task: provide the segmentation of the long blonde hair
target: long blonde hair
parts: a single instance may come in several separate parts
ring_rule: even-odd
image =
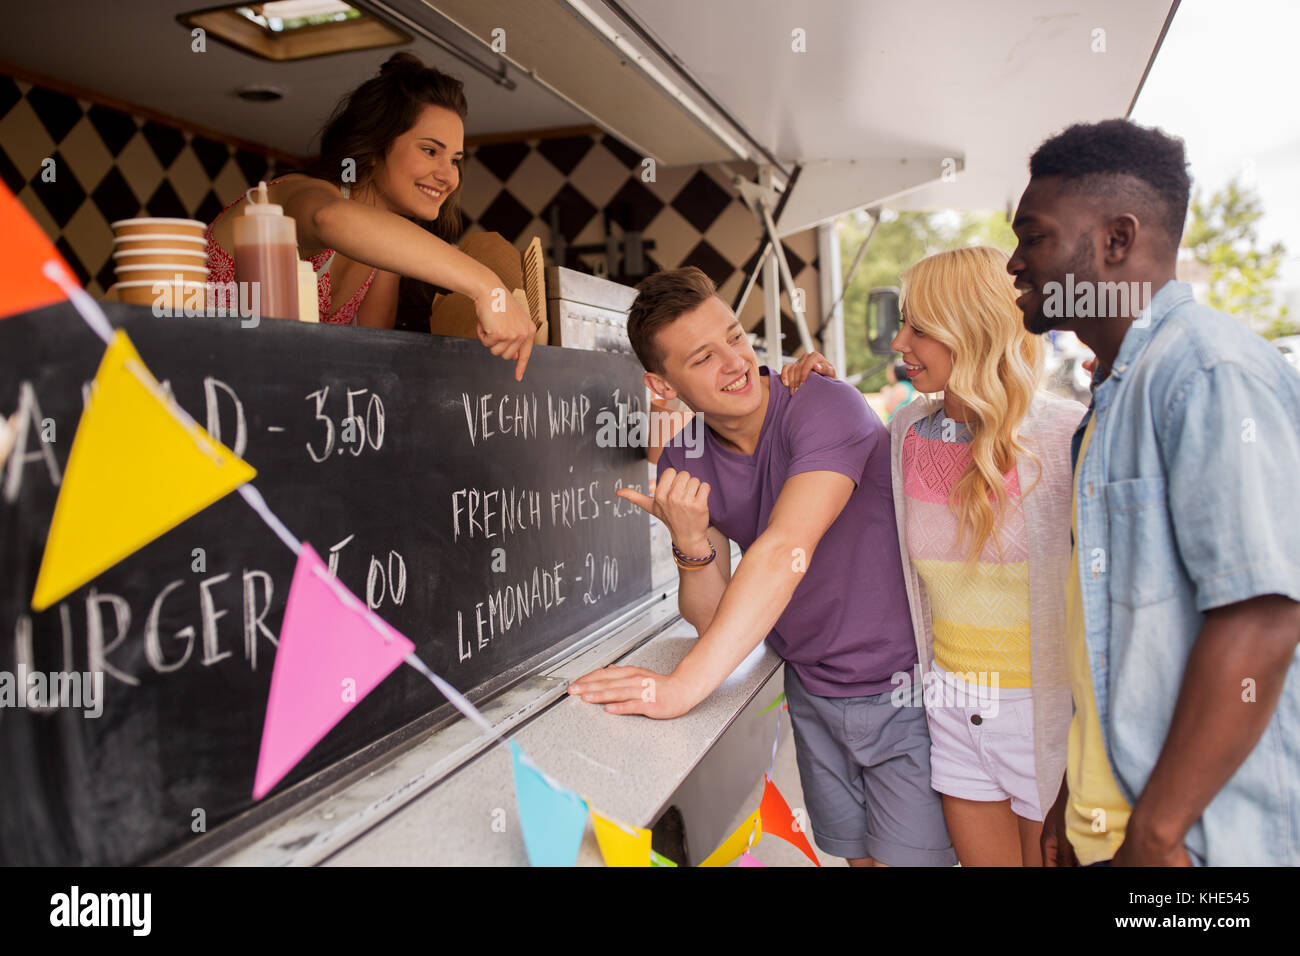
[[[1012,277],[1006,272],[1007,255],[996,249],[982,246],[961,248],[926,257],[902,273],[900,304],[909,324],[952,351],[952,371],[946,389],[974,414],[971,462],[954,486],[949,501],[964,535],[969,534],[968,566],[975,563],[986,542],[995,535],[1008,501],[1002,475],[1016,464],[1017,453],[1039,461],[1022,443],[1019,431],[1041,380],[1044,362],[1044,345],[1039,337],[1025,331]]]

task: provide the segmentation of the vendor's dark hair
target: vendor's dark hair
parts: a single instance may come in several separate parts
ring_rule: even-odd
[[[1144,127],[1125,119],[1111,119],[1092,124],[1076,124],[1042,143],[1030,158],[1030,178],[1061,176],[1070,190],[1084,190],[1097,195],[1125,200],[1133,204],[1140,218],[1156,222],[1168,234],[1175,254],[1183,233],[1191,186],[1182,140],[1155,128]]]
[[[463,119],[467,116],[468,106],[461,81],[426,65],[411,53],[401,52],[392,55],[382,66],[378,75],[367,80],[340,100],[320,134],[320,156],[301,172],[340,185],[344,160],[355,161],[357,184],[364,184],[372,176],[376,163],[400,135],[411,129],[426,104],[450,109]],[[459,203],[463,180],[463,165],[456,161],[461,170],[460,184],[444,200],[437,219],[427,225],[436,236],[453,243],[459,239],[463,227]]]

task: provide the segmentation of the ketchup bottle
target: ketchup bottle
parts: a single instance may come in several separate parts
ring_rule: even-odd
[[[298,320],[298,258],[295,221],[284,215],[281,206],[269,203],[266,182],[259,182],[255,198],[250,194],[243,216],[236,218],[233,224],[234,241],[235,277],[238,283],[256,283],[259,316]]]

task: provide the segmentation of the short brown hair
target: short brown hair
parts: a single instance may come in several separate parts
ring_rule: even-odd
[[[694,266],[659,272],[644,279],[637,285],[637,295],[628,313],[627,330],[632,348],[646,370],[663,374],[663,357],[653,339],[657,332],[683,314],[696,308],[716,293],[716,287],[704,272]]]

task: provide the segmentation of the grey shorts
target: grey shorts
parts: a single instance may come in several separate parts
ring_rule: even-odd
[[[868,697],[826,698],[808,692],[789,663],[785,665],[785,693],[789,706],[802,788],[815,842],[825,853],[849,859],[869,857],[892,866],[951,866],[957,862],[944,819],[940,795],[931,788],[930,741],[924,707],[893,706],[890,691]]]

